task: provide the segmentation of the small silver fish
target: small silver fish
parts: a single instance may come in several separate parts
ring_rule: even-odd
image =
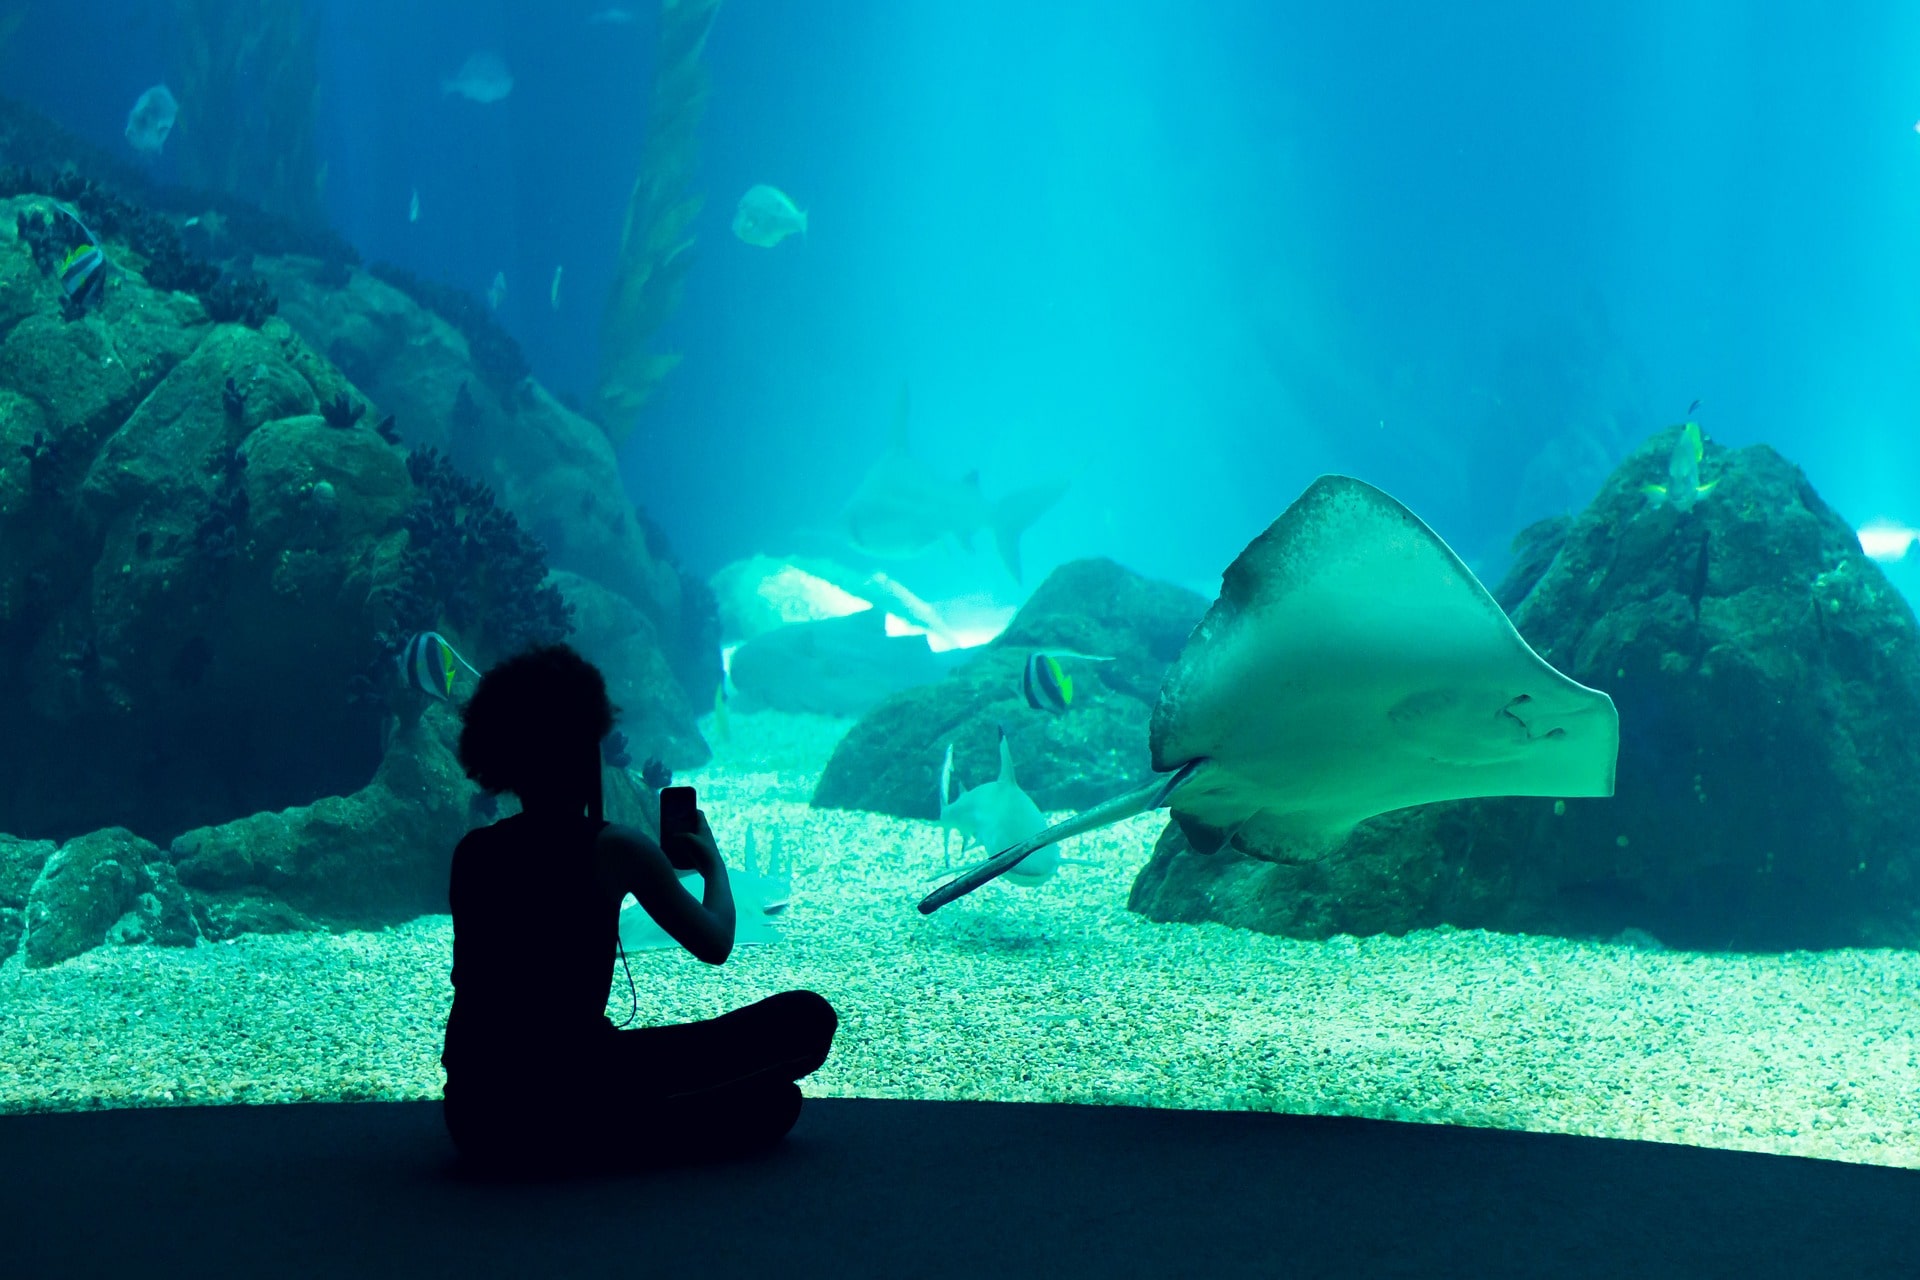
[[[757,183],[740,198],[731,227],[737,238],[756,247],[774,247],[790,234],[806,234],[808,217],[786,194],[771,186]]]
[[[560,294],[563,269],[563,265],[556,265],[550,286],[549,296],[551,309],[558,312],[560,306]]]
[[[490,308],[497,311],[503,302],[507,292],[507,284],[503,271],[497,272],[487,291],[486,297]]]
[[[418,190],[414,188],[411,194],[408,216],[409,223],[414,223],[418,221],[420,213],[420,200]]]

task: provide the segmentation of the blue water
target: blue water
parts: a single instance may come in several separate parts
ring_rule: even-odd
[[[695,568],[708,569],[831,519],[882,442],[897,387],[913,385],[915,449],[955,475],[977,468],[990,495],[1063,470],[1076,479],[1068,499],[1028,537],[1030,567],[1094,553],[1201,587],[1319,471],[1348,470],[1394,491],[1477,565],[1496,570],[1513,530],[1585,500],[1607,465],[1700,399],[1699,420],[1723,444],[1769,443],[1796,460],[1849,520],[1920,518],[1920,8],[1879,0],[1837,5],[1648,0],[1558,4],[1017,3],[1010,0],[728,0],[712,32],[698,261],[664,346],[687,356],[624,454],[625,479]],[[306,6],[320,36],[326,215],[364,253],[482,293],[498,270],[509,283],[500,313],[549,385],[591,398],[604,287],[644,133],[654,6],[633,0],[633,25],[589,25],[604,3],[336,2]],[[120,146],[127,107],[167,71],[167,3],[82,0],[34,7],[0,65],[6,89],[102,144]],[[811,213],[809,237],[758,250],[728,233],[734,200],[756,181],[781,186]],[[439,80],[477,49],[499,51],[516,77],[508,99],[488,106],[441,94]],[[566,267],[559,310],[547,298],[555,264]]]

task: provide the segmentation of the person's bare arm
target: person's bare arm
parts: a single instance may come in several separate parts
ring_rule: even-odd
[[[599,835],[600,849],[611,865],[614,883],[622,894],[631,893],[640,905],[671,937],[697,958],[714,966],[723,963],[730,953],[735,934],[735,908],[726,871],[703,813],[696,831],[668,837],[676,844],[671,856],[646,834],[629,827],[610,825]],[[697,901],[682,884],[674,866],[676,861],[703,876],[703,895]]]

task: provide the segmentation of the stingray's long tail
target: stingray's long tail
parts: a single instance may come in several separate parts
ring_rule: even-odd
[[[917,906],[926,915],[967,894],[1012,869],[1030,855],[1051,844],[1107,826],[1148,811],[1165,807],[1176,788],[1189,777],[1200,762],[1189,762],[1171,774],[1155,778],[1134,789],[1057,823],[979,864],[933,890]]]

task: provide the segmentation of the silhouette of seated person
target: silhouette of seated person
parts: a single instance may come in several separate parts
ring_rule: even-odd
[[[463,1158],[510,1171],[600,1170],[722,1158],[771,1147],[795,1125],[803,1099],[796,1081],[822,1065],[838,1024],[831,1005],[810,990],[786,991],[711,1020],[618,1030],[605,1014],[613,977],[621,902],[629,892],[672,938],[709,965],[723,964],[734,942],[735,912],[727,876],[704,813],[692,832],[665,833],[665,849],[646,833],[602,819],[600,744],[615,722],[602,674],[566,645],[533,648],[488,670],[463,708],[458,753],[468,776],[490,793],[512,792],[523,811],[465,835],[452,856],[450,899],[454,924],[453,1005],[446,1028],[444,1117]],[[675,869],[697,871],[704,882],[699,900],[684,888]]]

